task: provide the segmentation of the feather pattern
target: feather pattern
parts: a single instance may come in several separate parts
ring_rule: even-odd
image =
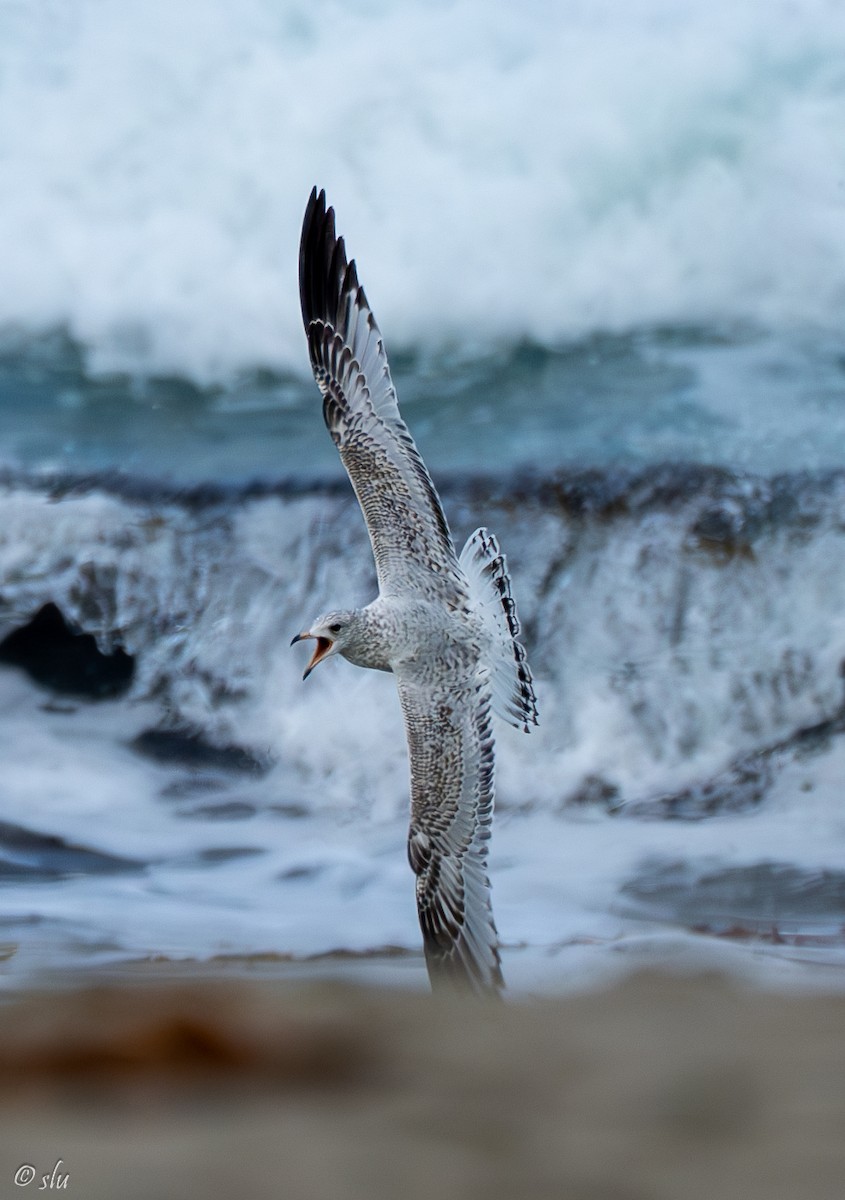
[[[494,789],[494,758],[490,714],[490,692],[483,674],[459,687],[453,679],[446,687],[422,687],[400,676],[397,682],[405,721],[411,761],[411,823],[408,842],[409,861],[417,877],[416,896],[428,970],[433,983],[468,984],[473,991],[484,993],[503,986],[486,860],[492,824]]]
[[[324,398],[324,419],[346,469],[363,512],[374,553],[380,591],[384,595],[407,591],[435,595],[451,604],[467,602],[466,581],[460,569],[446,518],[434,485],[400,413],[381,334],[358,280],[355,262],[348,263],[343,239],[336,237],[334,211],[326,206],[324,193],[313,191],[306,213],[300,247],[300,289],[303,317],[314,375]]]
[[[486,626],[486,656],[491,672],[493,712],[498,716],[528,733],[528,726],[538,724],[538,715],[532,677],[524,647],[519,640],[520,628],[506,560],[494,535],[482,527],[473,533],[462,550],[459,561],[467,577],[473,606]]]
[[[366,609],[327,614],[307,636],[317,637],[322,659],[337,635],[336,649],[355,664],[394,671],[408,740],[411,774],[411,820],[407,852],[416,877],[417,906],[431,986],[458,984],[480,994],[497,994],[503,982],[486,865],[494,802],[494,757],[491,709],[528,728],[536,719],[536,706],[505,563],[494,538],[480,530],[458,560],[438,494],[400,413],[381,335],[342,239],[336,236],[334,212],[315,188],[306,210],[300,252],[300,294],[311,363],[323,400],[323,415],[362,509],[374,553],[380,594]]]

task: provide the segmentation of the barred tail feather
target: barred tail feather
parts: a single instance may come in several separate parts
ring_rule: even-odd
[[[532,677],[524,647],[518,640],[520,628],[505,557],[501,552],[496,538],[482,527],[470,536],[460,556],[460,564],[468,580],[472,602],[486,620],[490,636],[490,656],[487,664],[490,669],[494,712],[511,724],[528,732],[530,726],[539,723]]]

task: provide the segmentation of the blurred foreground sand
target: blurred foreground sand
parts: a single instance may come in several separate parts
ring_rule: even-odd
[[[715,976],[677,977],[641,974],[597,994],[494,1006],[349,985],[154,980],[17,997],[0,1010],[0,1197],[34,1194],[60,1158],[57,1193],[92,1200],[166,1200],[170,1197],[245,1200],[385,1200],[466,1197],[482,1200],[727,1200],[828,1200],[845,1196],[845,997],[764,995]],[[24,1162],[35,1166],[36,1178],[26,1187],[14,1185],[15,1172]]]

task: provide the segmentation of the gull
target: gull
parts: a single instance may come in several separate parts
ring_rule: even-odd
[[[504,985],[486,863],[494,803],[494,747],[491,712],[528,732],[537,722],[537,705],[504,557],[494,536],[482,528],[472,534],[458,557],[436,488],[400,414],[382,337],[343,240],[336,235],[334,211],[315,187],[304,215],[299,262],[300,298],[312,369],[323,399],[323,415],[362,510],[374,555],[379,594],[367,607],[326,612],[292,640],[314,639],[317,643],[303,679],[319,664],[337,653],[355,665],[394,673],[402,710],[410,759],[411,790],[408,856],[416,878],[416,900],[431,988],[460,987],[481,995],[497,995]]]

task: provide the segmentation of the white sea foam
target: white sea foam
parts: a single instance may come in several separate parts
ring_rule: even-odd
[[[845,660],[845,578],[840,511],[843,476],[821,483],[797,479],[772,485],[660,471],[618,493],[619,511],[575,517],[550,499],[485,500],[484,515],[508,553],[537,682],[542,726],[530,737],[502,730],[499,793],[504,807],[558,808],[597,773],[626,801],[682,788],[839,711],[842,701],[841,663]],[[330,604],[365,603],[376,592],[374,569],[360,515],[347,499],[318,493],[230,502],[203,508],[129,501],[95,492],[52,503],[36,490],[11,489],[0,497],[2,519],[0,633],[52,600],[73,623],[95,634],[105,650],[117,640],[138,657],[133,697],[156,696],[171,721],[197,729],[214,742],[247,746],[261,758],[278,762],[316,812],[354,808],[359,814],[390,815],[405,805],[407,767],[399,708],[390,678],[332,663],[302,685],[303,656],[289,646],[290,637]],[[478,518],[464,503],[454,506],[469,528]]]
[[[407,818],[402,806],[385,815],[334,812],[290,819],[274,810],[281,780],[273,774],[253,787],[254,814],[235,820],[188,819],[164,788],[186,774],[178,768],[157,766],[132,755],[124,744],[151,714],[119,703],[52,713],[40,711],[44,696],[23,680],[3,671],[0,675],[0,736],[7,796],[6,818],[78,845],[137,858],[149,864],[142,873],[80,875],[57,881],[5,880],[0,895],[0,944],[12,957],[4,963],[0,987],[18,985],[38,971],[56,973],[147,956],[204,960],[213,956],[312,955],[338,950],[363,952],[386,945],[420,950],[412,880],[405,853]],[[699,823],[634,822],[590,811],[503,813],[497,818],[490,865],[507,978],[515,988],[589,987],[609,975],[643,964],[733,970],[778,986],[818,981],[837,986],[836,977],[807,970],[816,964],[842,967],[842,945],[799,946],[746,944],[741,948],[693,934],[669,913],[653,918],[630,910],[619,890],[629,879],[649,876],[648,861],[682,862],[702,871],[784,859],[812,873],[840,866],[842,749],[830,755],[790,767],[763,812]],[[391,978],[425,986],[421,955],[415,967],[391,973]],[[208,854],[240,847],[241,855],[215,863]],[[234,779],[218,799],[242,793],[243,784]],[[811,935],[831,923],[810,921],[798,926]]]
[[[63,322],[90,350],[93,369],[168,370],[206,380],[257,364],[304,369],[295,280],[299,223],[311,183],[325,184],[392,345],[469,347],[530,335],[551,342],[595,328],[620,329],[651,322],[752,321],[766,325],[838,324],[845,295],[845,151],[844,10],[832,0],[790,2],[633,0],[628,4],[532,1],[515,9],[469,0],[427,4],[207,0],[200,9],[189,0],[42,0],[39,4],[5,3],[0,11],[0,234],[0,321],[36,328]]]
[[[393,945],[419,949],[411,874],[406,859],[408,765],[399,707],[391,677],[333,660],[302,684],[303,653],[288,638],[327,603],[355,603],[372,594],[374,572],[359,517],[346,500],[317,493],[198,507],[126,500],[94,492],[49,502],[35,488],[0,493],[2,623],[17,623],[48,599],[107,645],[117,635],[139,658],[130,695],[104,704],[44,705],[45,693],[7,668],[0,670],[0,751],[4,765],[4,821],[78,847],[147,864],[142,872],[79,872],[69,879],[5,878],[0,893],[0,937],[19,948],[6,970],[13,981],[34,969],[163,954],[174,958],[270,952],[299,955]],[[700,874],[785,862],[810,882],[823,871],[841,872],[843,738],[835,733],[778,756],[759,806],[697,822],[628,819],[623,804],[696,783],[742,754],[769,750],[778,740],[841,711],[840,663],[845,656],[845,572],[837,482],[785,481],[779,494],[709,472],[701,477],[656,474],[670,500],[643,501],[644,483],[601,515],[569,515],[552,501],[485,501],[485,515],[508,551],[537,681],[542,725],[532,735],[496,728],[499,804],[490,866],[508,976],[524,986],[588,983],[622,963],[703,961],[683,905]],[[138,733],[166,721],[191,724],[212,741],[245,744],[274,764],[264,776],[150,760],[131,747]],[[784,889],[772,919],[818,945],[771,945],[771,979],[789,981],[794,959],[842,961],[836,884],[829,919],[800,913],[801,889]],[[660,864],[680,865],[692,880],[675,914],[670,894],[653,915],[624,892],[631,881],[659,878]],[[704,546],[694,529],[718,533],[717,518],[735,522],[738,543]],[[745,954],[709,945],[719,965],[755,967],[758,942]],[[601,788],[614,788],[624,813],[615,816],[600,802]]]

